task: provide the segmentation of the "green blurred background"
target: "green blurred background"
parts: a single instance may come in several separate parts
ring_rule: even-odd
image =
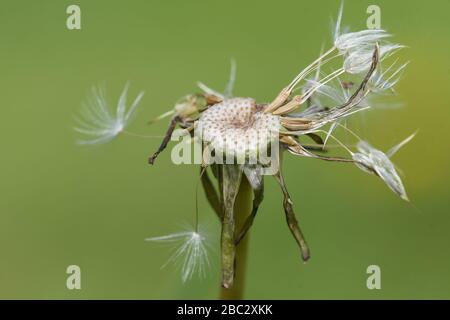
[[[159,136],[166,129],[166,121],[148,127],[146,121],[170,108],[179,97],[196,90],[195,82],[200,79],[215,88],[222,89],[228,76],[230,58],[234,57],[239,65],[235,95],[256,97],[261,102],[270,100],[303,67],[316,58],[322,43],[330,40],[330,18],[337,16],[338,1],[98,1],[22,1],[2,0],[0,13],[1,163],[0,192],[0,298],[123,298],[128,299],[217,298],[219,278],[218,249],[211,257],[213,264],[206,279],[195,279],[183,285],[178,271],[172,266],[160,269],[170,254],[166,247],[145,242],[144,238],[178,231],[184,222],[192,222],[194,214],[194,190],[198,174],[197,166],[174,166],[170,160],[170,152],[163,153],[153,168],[145,161],[159,143],[159,139],[142,139],[123,136],[109,144],[88,148],[77,146],[73,118],[92,85],[105,83],[109,101],[116,101],[126,81],[130,79],[133,98],[141,89],[146,92],[130,131]],[[382,27],[395,34],[395,41],[410,46],[400,55],[411,62],[398,88],[403,108],[373,110],[365,114],[361,135],[383,151],[418,129],[418,136],[394,157],[394,162],[405,172],[404,182],[412,203],[401,201],[379,180],[351,166],[287,157],[284,170],[302,227],[311,246],[312,258],[308,264],[301,264],[296,245],[285,223],[281,193],[273,179],[267,178],[266,196],[252,230],[246,299],[375,298],[450,298],[449,136],[450,99],[449,82],[449,1],[415,1],[346,1],[343,22],[354,30],[365,28],[367,5],[377,4],[381,7]],[[81,5],[82,29],[74,32],[66,29],[66,7],[71,4]],[[66,267],[72,264],[80,265],[82,273],[82,290],[66,290]],[[213,237],[219,237],[219,225],[201,193],[200,212],[202,221],[207,224]],[[382,273],[382,290],[366,289],[366,267],[373,264],[380,265]]]

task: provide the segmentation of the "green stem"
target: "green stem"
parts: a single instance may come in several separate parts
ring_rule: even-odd
[[[246,268],[248,247],[249,235],[247,234],[240,242],[236,248],[235,263],[235,276],[233,286],[229,289],[221,287],[220,292],[220,299],[225,300],[242,300],[245,287]],[[252,190],[247,178],[243,176],[235,202],[234,207],[235,222],[237,231],[241,230],[246,220],[247,216],[251,213],[252,207]]]

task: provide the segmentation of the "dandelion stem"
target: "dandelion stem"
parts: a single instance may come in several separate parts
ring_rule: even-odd
[[[220,200],[219,196],[217,193],[212,181],[210,179],[207,172],[206,171],[202,173],[203,169],[202,167],[200,171],[201,180],[204,191],[207,199],[210,205],[220,220],[222,219],[223,212],[221,211]]]
[[[233,286],[229,289],[221,287],[220,292],[220,299],[225,300],[235,300],[242,299],[245,287],[246,270],[249,235],[248,235],[241,240],[236,248],[235,263],[235,276]],[[247,179],[243,176],[235,202],[234,207],[236,230],[241,230],[252,209],[252,189]]]

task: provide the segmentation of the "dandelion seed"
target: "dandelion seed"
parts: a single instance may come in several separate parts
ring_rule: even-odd
[[[361,48],[372,47],[383,39],[387,38],[391,36],[390,34],[383,30],[362,30],[362,31],[347,33],[338,36],[335,41],[335,47],[342,53],[349,53],[360,50]]]
[[[93,95],[89,98],[88,103],[84,105],[79,118],[75,118],[79,125],[73,129],[87,137],[79,140],[78,143],[84,145],[105,143],[110,141],[123,131],[129,123],[144,93],[142,92],[138,95],[128,110],[126,106],[127,94],[129,85],[127,84],[122,93],[117,104],[116,114],[112,113],[111,109],[108,105],[103,92],[100,88],[93,88]]]
[[[372,60],[373,51],[373,47],[366,46],[350,52],[346,57],[344,61],[344,67],[345,71],[351,74],[359,74],[367,71],[370,67]],[[379,50],[380,54],[380,61],[384,60],[385,58],[403,47],[402,45],[394,44],[384,44],[386,45],[381,45]]]
[[[205,235],[199,231],[187,231],[183,232],[175,233],[163,236],[147,238],[146,241],[169,243],[171,243],[175,245],[174,251],[166,263],[161,267],[163,268],[172,263],[179,265],[181,264],[181,277],[183,282],[190,280],[194,274],[198,274],[202,277],[206,277],[206,270],[209,266],[208,251],[205,243],[206,239]]]
[[[346,54],[356,50],[367,47],[373,47],[378,42],[382,40],[391,36],[391,35],[384,30],[374,29],[369,29],[356,32],[341,32],[341,25],[343,13],[343,2],[342,0],[339,10],[338,16],[334,30],[333,36],[334,40],[334,45],[342,54]]]
[[[333,34],[333,38],[335,42],[336,42],[338,38],[341,34],[341,26],[343,13],[344,1],[341,1],[341,3],[339,9],[338,15],[335,26],[334,27]]]
[[[382,60],[398,49],[402,48],[403,46],[396,44],[391,44],[386,42],[387,37],[388,38],[392,36],[384,30],[373,29],[369,29],[356,32],[341,32],[341,28],[340,26],[342,19],[343,7],[343,3],[342,1],[339,11],[337,22],[334,31],[334,45],[344,58],[344,68],[347,73],[354,74],[365,72],[370,68],[371,60],[373,49],[376,44],[379,44],[380,48],[380,60]]]
[[[339,124],[339,121],[336,121],[331,124],[326,136],[323,143],[323,147],[324,149],[330,137],[335,129]]]
[[[352,158],[356,161],[356,165],[365,172],[376,174],[386,183],[388,187],[403,199],[408,201],[408,199],[404,186],[393,164],[389,158],[408,142],[411,141],[415,134],[413,134],[389,150],[386,154],[379,150],[374,148],[368,143],[364,141],[360,141],[357,145],[358,153],[353,153]]]
[[[389,90],[393,91],[394,86],[398,83],[405,68],[410,62],[407,62],[403,64],[396,68],[395,67],[398,60],[395,60],[385,71],[376,72],[372,78],[369,83],[370,90],[375,93],[382,93]]]

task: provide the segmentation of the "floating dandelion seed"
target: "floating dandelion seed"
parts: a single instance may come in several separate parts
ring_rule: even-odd
[[[127,93],[129,85],[127,84],[122,93],[117,104],[116,113],[112,113],[111,109],[106,100],[103,90],[100,88],[92,88],[92,96],[84,107],[81,113],[81,117],[75,118],[79,125],[73,129],[87,137],[78,141],[79,144],[99,144],[108,142],[121,133],[126,127],[132,118],[139,103],[144,93],[142,92],[138,95],[127,111],[126,102],[127,104]]]
[[[166,263],[161,267],[163,268],[170,263],[178,265],[181,263],[181,275],[183,282],[190,280],[195,273],[202,277],[206,277],[206,269],[208,269],[210,265],[208,256],[206,231],[199,223],[198,196],[199,179],[195,189],[195,226],[194,230],[170,234],[163,236],[146,238],[147,241],[158,242],[173,243],[175,246],[175,250]],[[204,173],[204,169],[202,169],[199,176],[202,177]]]
[[[175,245],[175,250],[166,263],[162,267],[166,266],[170,263],[178,264],[181,263],[181,273],[183,282],[190,280],[194,274],[198,274],[203,277],[206,275],[206,271],[209,266],[208,252],[206,246],[206,237],[201,231],[187,231],[185,232],[180,232],[158,237],[147,238],[146,241],[169,243]]]

